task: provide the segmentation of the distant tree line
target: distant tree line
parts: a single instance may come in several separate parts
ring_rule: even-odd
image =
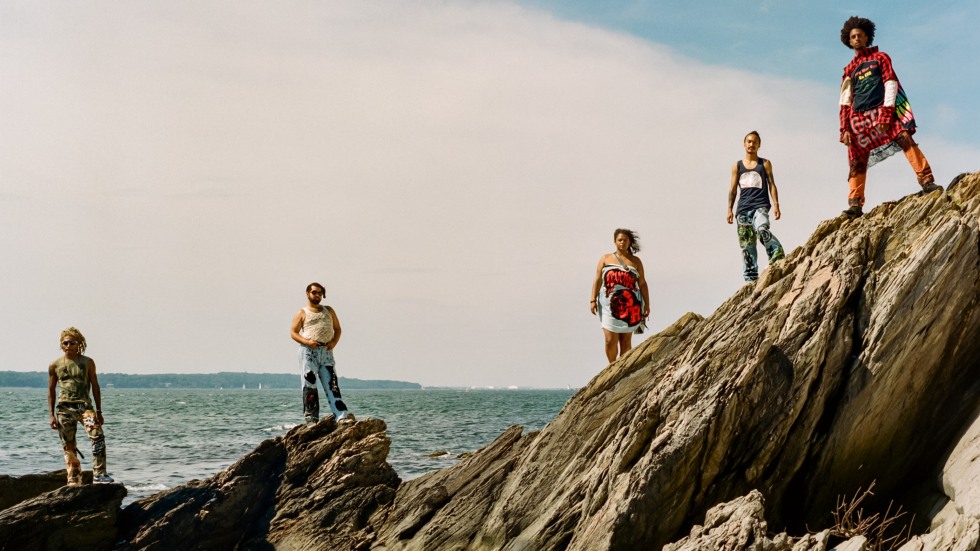
[[[101,387],[105,388],[111,385],[116,388],[238,388],[243,387],[255,389],[261,384],[262,388],[299,388],[299,374],[267,374],[236,372],[220,372],[208,374],[151,374],[147,375],[112,373],[99,373],[98,377]],[[28,372],[0,371],[0,387],[39,387],[43,388],[47,386],[47,372]],[[387,380],[363,380],[340,377],[340,385],[342,389],[422,389],[421,385],[417,383]]]

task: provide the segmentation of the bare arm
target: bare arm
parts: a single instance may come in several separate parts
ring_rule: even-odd
[[[335,311],[332,307],[326,306],[331,315],[334,334],[333,338],[325,344],[328,350],[333,350],[340,340],[342,329],[338,318]]]
[[[97,417],[100,425],[104,423],[104,418],[102,413],[101,396],[101,391],[97,376],[95,362],[89,358],[88,364],[88,374],[93,396],[93,400],[95,404]]]
[[[596,276],[595,276],[590,297],[590,311],[593,315],[597,314],[598,309],[597,304],[597,299],[601,283],[601,276],[603,264],[603,259],[606,257],[601,257],[596,270]]]
[[[305,311],[301,308],[294,317],[291,327],[291,338],[298,343],[315,349],[320,343],[306,338],[300,335],[300,331],[302,328],[305,321]]]
[[[644,318],[648,317],[651,311],[649,293],[642,262],[638,257],[634,257],[633,260],[639,275],[639,287],[644,304],[643,309],[643,314]]]
[[[728,198],[727,221],[728,224],[732,224],[734,217],[733,209],[737,195],[738,185],[738,167],[736,162],[732,167],[730,188]]]
[[[779,204],[778,193],[774,178],[771,162],[767,159],[764,164],[764,167],[767,173],[769,182],[769,192],[772,197],[774,218],[779,221],[781,214]]]
[[[851,106],[853,98],[853,85],[851,79],[845,74],[841,85],[840,108],[839,116],[840,120],[840,142],[846,146],[850,146],[849,121],[851,110]]]
[[[48,369],[48,406],[50,418],[49,425],[50,423],[51,428],[56,430],[60,428],[60,425],[55,415],[55,410],[56,388],[58,380],[54,364],[51,364]]]

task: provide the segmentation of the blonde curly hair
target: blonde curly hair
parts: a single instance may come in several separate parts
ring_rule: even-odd
[[[79,342],[79,353],[84,353],[87,347],[86,339],[78,329],[74,327],[69,327],[61,331],[59,343],[59,347],[63,341],[68,337]]]

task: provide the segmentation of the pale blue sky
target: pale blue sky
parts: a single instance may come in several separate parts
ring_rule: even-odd
[[[626,226],[639,232],[653,301],[652,332],[665,328],[689,310],[706,316],[743,285],[735,230],[725,220],[730,171],[749,129],[762,133],[761,155],[773,161],[783,216],[772,229],[789,251],[804,243],[819,223],[847,207],[847,152],[837,141],[838,74],[851,56],[838,39],[841,23],[853,12],[878,21],[880,45],[893,56],[920,123],[918,139],[940,182],[980,167],[977,136],[975,2],[889,3],[890,11],[867,4],[703,2],[640,3],[318,1],[5,1],[0,4],[0,251],[4,258],[0,291],[0,345],[7,370],[42,371],[58,353],[58,331],[73,324],[86,334],[100,371],[135,373],[241,371],[299,373],[288,326],[312,280],[323,283],[345,329],[336,357],[343,377],[408,380],[437,386],[581,386],[605,367],[601,330],[587,307],[597,259],[612,249],[613,229]],[[871,169],[867,208],[917,191],[914,175],[900,156]]]
[[[838,40],[843,21],[852,15],[869,18],[877,24],[876,44],[891,56],[921,125],[950,139],[980,145],[980,110],[976,105],[976,92],[980,87],[980,67],[977,56],[980,51],[980,2],[966,0],[908,1],[859,1],[745,0],[690,2],[685,0],[637,1],[614,0],[523,0],[520,4],[547,10],[557,16],[630,33],[635,36],[667,45],[700,62],[835,85],[852,53]]]

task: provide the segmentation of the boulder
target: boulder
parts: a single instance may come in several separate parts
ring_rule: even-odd
[[[687,314],[597,374],[542,431],[527,433],[515,426],[456,465],[402,484],[386,461],[390,445],[383,420],[369,419],[339,428],[331,417],[265,442],[226,471],[131,504],[118,516],[119,549],[466,549],[499,550],[742,549],[824,551],[831,545],[854,551],[874,545],[860,537],[833,543],[829,530],[837,500],[875,483],[875,493],[862,503],[867,516],[897,504],[926,520],[904,549],[976,549],[980,534],[977,487],[980,336],[980,173],[961,176],[948,192],[913,196],[879,206],[859,219],[835,218],[821,224],[807,243],[770,267],[757,282],[745,285],[708,317]],[[21,520],[16,537],[48,537],[42,523],[31,527]],[[0,512],[2,520],[51,493]]]
[[[120,549],[268,549],[364,549],[373,541],[374,515],[391,503],[400,480],[386,461],[390,444],[383,421],[369,418],[340,428],[330,416],[313,425],[298,426],[282,437],[268,440],[223,472],[205,481],[195,481],[130,504],[120,515]]]
[[[95,484],[97,485],[64,486],[21,502],[0,512],[0,548],[7,550],[28,551],[45,551],[51,549],[68,549],[82,551],[111,549],[118,537],[117,519],[122,501],[127,493],[121,484]]]
[[[770,500],[765,519],[771,527],[800,534],[810,527],[829,527],[836,499],[877,481],[876,493],[865,506],[882,511],[891,500],[917,512],[931,509],[935,502],[923,499],[922,486],[934,487],[948,451],[974,418],[980,394],[980,198],[980,173],[961,178],[950,192],[913,196],[879,206],[858,220],[839,217],[821,223],[809,241],[769,268],[756,283],[746,284],[707,319],[690,313],[603,370],[567,404],[559,416],[539,433],[517,436],[515,432],[450,470],[404,485],[378,535],[377,549],[422,549],[430,541],[448,548],[513,549],[659,549],[702,522],[710,508],[758,489]],[[424,506],[400,494],[431,497]]]
[[[67,479],[67,471],[63,469],[46,473],[28,474],[16,477],[7,475],[0,475],[0,511],[22,502],[66,485]],[[92,484],[92,471],[83,471],[83,484]]]

